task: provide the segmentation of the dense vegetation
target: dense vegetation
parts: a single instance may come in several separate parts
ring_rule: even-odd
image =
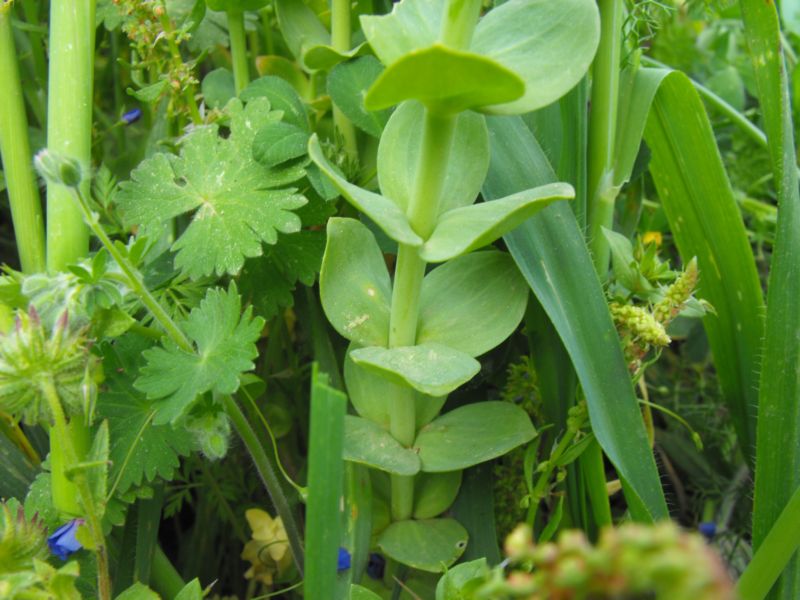
[[[800,332],[800,193],[794,141],[800,79],[800,2],[752,0],[143,0],[0,0],[0,229],[0,599],[142,598],[481,599],[529,598],[797,599],[800,595]]]

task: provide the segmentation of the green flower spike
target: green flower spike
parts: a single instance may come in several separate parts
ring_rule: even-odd
[[[70,331],[68,313],[64,312],[57,320],[51,331],[46,329],[35,309],[31,306],[27,313],[18,312],[14,329],[8,335],[0,335],[0,409],[31,424],[40,423],[54,423],[54,417],[45,394],[45,389],[53,385],[69,416],[84,415],[91,421],[92,405],[94,395],[94,370],[97,363],[88,350],[88,343],[83,334],[83,330]]]

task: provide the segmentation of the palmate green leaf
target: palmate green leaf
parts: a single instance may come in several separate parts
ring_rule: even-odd
[[[570,185],[563,183],[555,183],[516,193],[498,200],[457,208],[441,214],[432,234],[419,250],[420,256],[427,262],[443,262],[490,244],[553,202],[560,200],[574,198],[574,190]]]
[[[112,343],[104,343],[101,347],[106,382],[98,397],[97,406],[98,416],[109,421],[110,444],[109,455],[112,465],[109,474],[110,485],[117,494],[123,494],[131,488],[153,480],[158,477],[169,481],[179,465],[179,457],[188,455],[192,446],[191,439],[184,428],[174,428],[170,425],[153,425],[153,419],[156,413],[153,402],[132,386],[144,362],[142,352],[150,345],[136,336],[128,335]]]
[[[800,312],[797,308],[797,299],[800,293],[800,195],[796,165],[797,160],[788,80],[782,48],[784,43],[775,2],[759,2],[755,0],[740,0],[740,5],[745,26],[745,32],[753,64],[768,142],[778,200],[778,218],[768,286],[766,332],[761,360],[753,530],[753,543],[756,550],[767,541],[771,528],[779,526],[780,515],[800,486]],[[800,593],[800,558],[796,553],[771,593],[770,598],[797,598]]]
[[[253,138],[264,124],[277,117],[269,111],[269,100],[257,97],[243,108],[239,100],[233,100],[226,109],[230,116],[230,136],[226,139],[219,137],[217,125],[198,128],[187,137],[178,156],[159,153],[146,160],[133,172],[131,181],[124,182],[115,198],[127,223],[142,225],[146,230],[157,231],[173,218],[194,210],[192,222],[173,245],[176,266],[193,278],[214,274],[237,274],[247,258],[262,255],[262,243],[275,244],[278,232],[293,233],[300,229],[300,218],[291,211],[305,205],[307,200],[290,189],[274,189],[292,182],[303,175],[302,167],[295,164],[283,169],[270,169],[252,159]]]
[[[570,208],[564,203],[555,203],[504,237],[517,264],[564,342],[586,395],[593,430],[603,449],[626,484],[625,492],[633,518],[644,521],[666,518],[668,514],[658,473],[648,442],[617,334],[610,316],[604,294],[596,275],[580,229]],[[492,144],[492,163],[484,190],[486,198],[501,197],[514,192],[554,181],[555,176],[543,152],[521,119],[489,118]]]
[[[500,344],[512,334],[519,324],[524,314],[529,292],[526,284],[510,256],[505,253],[494,251],[470,253],[435,268],[424,278],[421,291],[417,343],[423,344],[432,342],[446,345],[474,357],[482,355]]]
[[[424,108],[419,102],[404,102],[393,112],[381,137],[378,152],[378,178],[382,194],[398,205],[403,212],[407,211],[413,194],[424,126]],[[443,194],[440,203],[439,214],[453,209],[473,204],[478,196],[489,165],[489,140],[484,117],[473,112],[466,112],[458,115],[448,162],[444,175]]]
[[[516,447],[530,441],[537,434],[527,413],[518,406],[507,402],[487,401],[462,406],[437,418],[420,430],[414,443],[414,449],[418,452],[424,472],[444,472],[462,469],[499,457]]]
[[[239,388],[240,374],[253,368],[253,361],[258,354],[255,342],[260,336],[264,323],[263,319],[252,316],[252,308],[248,307],[242,315],[241,302],[235,284],[231,283],[227,291],[220,288],[210,289],[198,307],[193,309],[181,327],[195,346],[195,351],[190,353],[178,347],[174,342],[167,340],[162,347],[154,347],[142,353],[147,362],[134,386],[147,394],[148,399],[157,400],[154,424],[162,424],[176,421],[187,411],[198,395],[211,391],[221,394],[232,394]]]
[[[349,354],[353,362],[400,385],[407,385],[424,394],[432,396],[443,396],[453,391],[474,377],[480,371],[480,363],[467,354],[442,344],[429,342],[421,345],[390,348],[373,346],[354,350]]]

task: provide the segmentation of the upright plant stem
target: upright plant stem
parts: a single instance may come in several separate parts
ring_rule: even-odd
[[[86,519],[86,523],[93,542],[97,561],[98,595],[101,600],[111,600],[111,582],[109,572],[108,558],[100,519],[97,512],[93,495],[85,472],[78,470],[72,474],[78,494],[84,509],[81,513]],[[71,435],[61,403],[54,382],[48,379],[40,384],[54,418],[55,424],[52,430],[61,443],[61,449],[69,467],[75,468],[79,465],[80,459],[71,440]]]
[[[445,171],[450,153],[455,125],[455,116],[436,116],[425,110],[422,147],[417,168],[414,192],[408,211],[409,220],[416,233],[425,239],[430,236],[436,224]],[[395,273],[390,322],[389,347],[414,345],[416,340],[420,293],[426,264],[420,257],[416,249],[400,244]],[[391,404],[390,431],[395,438],[406,447],[412,446],[416,433],[415,391],[404,387]],[[413,506],[413,477],[392,475],[392,516],[396,521],[411,517]]]
[[[228,10],[227,15],[228,25],[236,93],[240,93],[249,83],[249,70],[246,39],[244,21],[244,13],[240,10]]]
[[[0,81],[4,90],[3,100],[0,104],[0,148],[12,214],[17,247],[23,273],[43,272],[46,268],[44,237],[44,225],[40,199],[33,170],[27,130],[27,121],[10,19],[11,4],[0,5]]]
[[[91,147],[95,26],[95,0],[52,0],[50,4],[50,42],[47,133],[47,144],[50,149],[76,159],[82,164],[87,175],[81,185],[83,193],[89,196]],[[78,206],[74,203],[71,190],[57,183],[47,183],[47,230],[46,235],[47,271],[55,273],[84,257],[89,250],[89,234]],[[51,487],[54,506],[63,513],[74,514],[80,511],[78,490],[63,472],[63,451],[57,440],[52,450],[52,472]],[[89,446],[89,431],[79,419],[74,419],[69,425],[71,442],[78,453]]]
[[[332,0],[332,18],[331,27],[332,45],[335,50],[341,52],[346,52],[350,50],[351,40],[350,13],[350,0]],[[350,158],[356,160],[358,155],[357,141],[354,126],[335,104],[332,111],[335,129],[343,136],[345,150]]]
[[[588,198],[589,228],[589,243],[596,269],[601,278],[605,276],[609,261],[609,246],[602,231],[603,227],[610,229],[613,223],[614,204],[618,190],[613,188],[613,163],[619,91],[620,62],[623,8],[623,0],[599,0],[601,20],[601,38],[593,69],[589,131]]]
[[[85,173],[90,173],[95,22],[95,0],[52,0],[50,20],[50,57],[47,144],[49,149],[76,159],[83,165]],[[79,209],[74,203],[70,190],[59,184],[47,183],[47,267],[50,272],[57,272],[87,255],[89,246],[89,234]],[[90,177],[85,177],[82,187],[83,193],[88,196]]]

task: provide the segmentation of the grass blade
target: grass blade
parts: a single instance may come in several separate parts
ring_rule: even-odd
[[[569,353],[587,398],[592,427],[599,442],[621,477],[629,484],[626,492],[635,498],[628,503],[633,508],[643,506],[646,510],[635,510],[633,517],[643,521],[666,518],[668,514],[655,463],[648,444],[643,424],[617,334],[610,317],[604,295],[573,212],[565,202],[545,209],[504,238],[520,269],[559,333]],[[483,193],[488,198],[494,198],[553,181],[555,176],[537,142],[519,119],[491,118],[489,124],[493,158]]]
[[[311,404],[308,461],[308,486],[305,569],[305,596],[311,600],[327,598],[336,586],[337,560],[341,527],[340,508],[344,471],[343,452],[344,420],[347,404],[346,396],[329,385],[327,376],[318,374],[315,365],[312,377]]]
[[[704,324],[711,348],[719,380],[744,454],[752,464],[755,436],[759,357],[763,332],[763,299],[755,263],[740,212],[722,163],[711,126],[700,98],[687,77],[681,73],[658,70],[643,69],[637,74],[643,89],[639,96],[639,106],[652,96],[652,106],[644,135],[652,154],[650,169],[679,251],[685,261],[696,255],[700,271],[699,295],[714,305],[717,314],[705,316]]]
[[[796,303],[800,293],[800,199],[787,76],[784,62],[776,3],[759,0],[741,0],[740,4],[761,104],[778,199],[778,218],[768,288],[766,330],[760,382],[753,532],[754,549],[758,550],[792,496],[800,485],[800,314]],[[800,558],[795,555],[770,597],[792,599],[800,597]]]

